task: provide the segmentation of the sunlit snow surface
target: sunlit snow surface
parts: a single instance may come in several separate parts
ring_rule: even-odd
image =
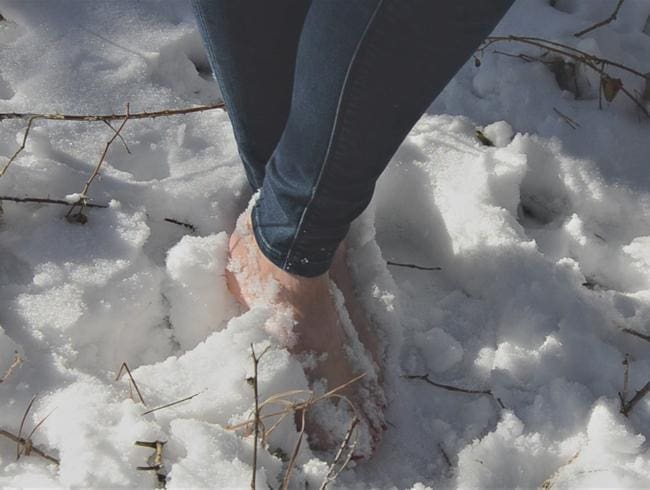
[[[628,399],[650,379],[650,343],[621,331],[626,328],[650,335],[650,122],[629,100],[619,97],[599,111],[597,94],[581,100],[559,89],[551,72],[544,65],[488,52],[479,68],[469,62],[411,132],[378,184],[375,200],[350,233],[350,265],[365,307],[387,349],[385,367],[388,429],[376,457],[343,473],[335,483],[341,488],[523,488],[650,487],[650,395],[636,405],[628,418],[619,413],[625,354],[629,355]],[[264,332],[273,311],[261,306],[241,315],[223,280],[227,237],[249,197],[226,113],[216,112],[128,122],[122,134],[131,154],[116,140],[89,195],[108,209],[90,209],[85,226],[65,221],[65,206],[4,203],[0,234],[0,377],[19,354],[25,360],[0,386],[0,428],[16,434],[29,399],[38,395],[23,434],[52,412],[33,437],[34,444],[62,461],[58,468],[31,454],[16,461],[16,444],[0,436],[0,487],[155,487],[154,473],[135,470],[148,464],[152,450],[133,445],[136,440],[166,440],[163,462],[168,487],[245,488],[250,482],[253,438],[226,426],[246,420],[253,406],[251,349],[271,348],[260,363],[260,398],[308,386],[300,364]],[[0,112],[108,113],[182,107],[219,100],[217,85],[204,72],[206,61],[189,6],[183,1],[0,0]],[[497,31],[548,38],[608,57],[643,72],[650,71],[649,0],[626,0],[616,21],[577,40],[573,33],[609,16],[617,1],[519,0]],[[80,193],[112,132],[104,123],[36,122],[21,156],[0,180],[0,195],[61,198]],[[286,466],[278,455],[291,453],[298,433],[289,419],[272,434],[269,447],[258,454],[257,488],[279,488]],[[292,481],[295,488],[318,488],[331,460],[302,444]],[[143,417],[144,407],[129,396],[127,377],[113,381],[122,362],[128,363],[149,408],[200,393],[187,402]],[[27,121],[0,121],[0,166],[19,148]],[[492,392],[496,398],[441,390],[404,374],[428,375],[434,382]],[[431,272],[384,265],[387,260],[443,269]],[[494,48],[512,54],[540,52],[514,43]],[[614,70],[631,91],[643,92],[643,84]],[[496,146],[481,146],[474,134],[479,127]],[[572,129],[554,108],[581,125]],[[197,231],[169,222],[166,218],[193,224]]]

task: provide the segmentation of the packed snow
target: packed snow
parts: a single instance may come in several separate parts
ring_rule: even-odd
[[[361,300],[385,350],[384,368],[388,431],[372,460],[351,463],[328,488],[650,488],[650,394],[623,414],[620,395],[628,402],[650,379],[650,178],[648,167],[650,119],[623,94],[599,105],[599,79],[583,67],[576,72],[580,96],[562,89],[548,64],[497,53],[540,57],[544,50],[512,42],[493,45],[464,67],[410,133],[379,182],[373,202],[350,230],[348,260]],[[310,387],[301,365],[268,331],[275,312],[262,304],[243,314],[225,285],[227,239],[250,196],[226,112],[215,110],[195,114],[128,121],[87,193],[88,202],[108,207],[85,209],[86,224],[65,220],[67,209],[83,197],[83,189],[113,131],[103,123],[35,120],[24,150],[0,179],[0,196],[51,198],[65,205],[2,201],[0,241],[0,430],[17,435],[28,403],[36,396],[21,433],[24,438],[42,421],[31,437],[34,447],[60,461],[59,466],[31,451],[16,461],[16,443],[0,432],[0,487],[97,487],[238,488],[250,487],[254,435],[232,427],[248,420],[254,407],[252,345],[258,354],[267,349],[259,365],[259,399]],[[99,114],[150,111],[214,103],[220,99],[187,1],[0,0],[0,112]],[[616,19],[578,39],[572,34],[610,16],[618,0],[518,0],[497,29],[498,34],[536,36],[600,55],[644,73],[650,71],[650,0],[625,0]],[[286,417],[257,454],[257,489],[280,488],[299,434],[292,417]],[[291,477],[291,488],[318,488],[327,476],[334,454],[314,450],[302,442]],[[27,120],[0,120],[0,169],[22,143]],[[613,67],[610,71],[649,109],[642,80]],[[155,472],[136,469],[155,464],[154,449],[135,445],[135,441],[164,441],[161,465]],[[122,363],[128,364],[146,407],[124,373],[115,381]],[[144,411],[187,398],[184,402],[150,413]],[[476,138],[477,128],[493,145],[488,147]],[[389,265],[386,261],[416,265],[427,270]]]

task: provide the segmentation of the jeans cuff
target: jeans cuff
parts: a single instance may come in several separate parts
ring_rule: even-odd
[[[333,260],[333,256],[328,260],[315,261],[307,257],[288,257],[288,253],[283,253],[273,248],[263,234],[263,226],[258,225],[257,206],[253,206],[251,217],[253,232],[257,245],[266,258],[279,268],[291,274],[304,277],[314,277],[322,275],[328,271]]]

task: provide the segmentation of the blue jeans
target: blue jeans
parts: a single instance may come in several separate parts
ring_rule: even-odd
[[[371,200],[376,181],[407,134],[434,99],[506,12],[513,0],[193,0],[195,11],[213,71],[221,88],[250,185],[261,193],[252,213],[253,230],[260,249],[275,265],[293,274],[310,277],[326,272],[352,221],[361,214]]]

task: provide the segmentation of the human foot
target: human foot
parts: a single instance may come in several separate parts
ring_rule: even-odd
[[[335,262],[336,274],[344,299],[332,284],[327,274],[313,278],[306,278],[290,274],[274,265],[260,251],[253,235],[249,217],[242,216],[229,241],[230,262],[226,271],[226,279],[230,290],[246,309],[261,303],[272,304],[280,311],[288,312],[294,320],[293,332],[283,333],[273,332],[292,353],[313,361],[306,363],[306,373],[312,382],[325,381],[328,390],[341,386],[365,371],[370,371],[363,381],[363,387],[352,385],[338,393],[350,399],[357,408],[368,433],[370,446],[374,448],[379,442],[383,428],[383,395],[371,362],[359,363],[350,354],[357,354],[359,358],[365,357],[364,353],[353,352],[351,346],[356,336],[353,325],[359,324],[364,316],[359,307],[353,309],[354,315],[351,323],[342,304],[349,305],[355,297],[352,282],[346,268],[344,251],[338,253]],[[366,325],[359,335],[376,357],[376,342]],[[325,431],[315,430],[319,434],[320,446],[328,446],[333,441],[326,441]]]

